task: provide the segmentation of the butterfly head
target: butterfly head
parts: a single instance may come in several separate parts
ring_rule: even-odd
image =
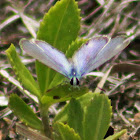
[[[78,76],[79,77],[77,74],[76,70],[74,69],[72,69],[70,79],[70,84],[73,85],[79,85],[80,84],[79,80]]]

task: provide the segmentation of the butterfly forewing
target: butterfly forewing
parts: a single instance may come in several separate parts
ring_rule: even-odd
[[[76,52],[72,58],[72,60],[74,64],[74,66],[78,74],[78,75],[83,76],[87,71],[92,70],[92,67],[94,66],[91,65],[94,60],[94,58],[95,60],[98,54],[105,45],[109,42],[110,38],[106,36],[97,36],[99,37],[95,37],[90,40],[85,44]]]
[[[24,39],[23,38],[20,42],[20,44],[25,52],[39,61],[44,64],[58,72],[69,78],[68,76],[71,72],[71,65],[63,53],[54,48],[49,44],[43,41],[38,41],[38,40],[34,42]]]

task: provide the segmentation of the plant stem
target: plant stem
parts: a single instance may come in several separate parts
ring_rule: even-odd
[[[46,137],[47,135],[47,137],[52,139],[52,134],[49,123],[48,110],[48,108],[40,103],[40,113],[42,121],[43,127],[43,132]]]

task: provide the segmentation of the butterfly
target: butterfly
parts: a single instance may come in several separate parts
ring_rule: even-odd
[[[74,54],[71,59],[67,59],[64,53],[51,46],[51,45],[46,42],[38,40],[32,41],[30,41],[26,39],[21,39],[19,44],[27,54],[33,57],[42,63],[53,69],[63,75],[69,79],[70,79],[70,84],[73,85],[79,85],[81,77],[95,69],[100,66],[108,60],[110,59],[121,51],[125,48],[126,48],[129,43],[129,41],[125,41],[124,37],[123,36],[119,36],[112,39],[108,36],[97,36],[90,39],[77,50]]]

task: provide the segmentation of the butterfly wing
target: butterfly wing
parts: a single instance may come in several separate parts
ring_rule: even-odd
[[[91,71],[93,66],[91,65],[94,60],[95,59],[97,55],[104,46],[109,42],[110,38],[106,36],[98,36],[96,37],[95,37],[91,39],[85,44],[76,52],[72,58],[73,64],[76,70],[78,75],[81,76],[88,71],[89,71],[89,68]]]
[[[111,39],[107,44],[103,43],[100,44],[99,41],[97,44],[94,38],[92,42],[91,40],[91,48],[90,50],[88,44],[86,47],[86,45],[77,52],[74,57],[74,63],[77,65],[75,65],[80,73],[81,75],[82,76],[87,73],[95,69],[104,63],[108,60],[110,59],[124,49],[129,43],[129,41],[123,41],[125,40],[124,37],[118,37]],[[99,39],[103,42],[105,42],[104,39],[105,41],[104,37],[100,37],[103,39]],[[83,63],[79,65],[78,66],[77,62],[80,61]],[[77,56],[81,56],[81,58]],[[81,53],[81,55],[80,54],[78,53]],[[83,55],[83,59],[82,57]]]
[[[129,43],[129,41],[125,41],[125,38],[123,37],[116,37],[112,39],[111,39],[109,43],[105,46],[100,51],[97,55],[95,59],[92,61],[90,66],[88,67],[87,72],[87,73],[94,69],[95,69],[106,62],[107,61],[113,57],[127,47]]]
[[[20,44],[20,45],[26,53],[33,57],[42,63],[53,69],[58,72],[69,78],[69,75],[71,71],[71,65],[63,53],[54,48],[49,44],[43,41],[41,41],[37,40],[33,42],[34,41],[25,40],[27,39],[22,39],[19,44]]]

